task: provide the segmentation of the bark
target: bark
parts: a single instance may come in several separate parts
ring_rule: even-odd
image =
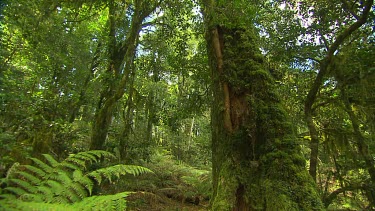
[[[305,168],[305,164],[291,124],[285,111],[282,107],[279,98],[275,92],[275,83],[263,63],[263,58],[258,49],[257,42],[257,35],[251,23],[247,28],[236,26],[234,21],[229,21],[231,26],[219,25],[213,21],[218,19],[214,1],[207,0],[205,4],[204,16],[207,24],[207,41],[210,66],[212,73],[212,86],[213,94],[212,113],[213,195],[211,201],[211,210],[218,210],[320,210],[323,206],[317,193],[315,185]]]
[[[320,63],[320,68],[316,78],[309,91],[305,101],[305,120],[309,129],[310,133],[311,141],[310,168],[309,172],[312,177],[316,182],[317,161],[318,159],[319,139],[319,135],[316,127],[313,121],[313,106],[315,102],[321,85],[322,85],[324,78],[328,72],[334,55],[338,49],[350,35],[357,30],[364,24],[366,23],[371,7],[373,4],[373,0],[369,0],[364,3],[363,11],[361,15],[356,22],[351,25],[336,37],[335,41],[329,46],[327,46],[327,53],[324,59]]]

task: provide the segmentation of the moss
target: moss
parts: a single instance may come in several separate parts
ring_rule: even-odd
[[[230,159],[227,159],[222,165],[218,180],[217,192],[216,196],[213,196],[214,201],[212,203],[212,210],[231,210],[232,207],[236,200],[236,193],[235,195],[238,185],[238,181],[237,181],[233,164]]]
[[[305,168],[305,161],[300,152],[299,144],[294,136],[294,129],[281,103],[275,88],[274,79],[264,66],[262,56],[257,48],[255,34],[251,30],[231,28],[233,29],[224,29],[224,75],[220,78],[228,83],[230,88],[231,99],[244,99],[246,105],[240,108],[247,108],[245,121],[241,122],[234,132],[228,132],[223,129],[220,116],[213,117],[213,128],[218,133],[213,135],[215,152],[214,159],[214,183],[215,190],[212,203],[212,210],[230,210],[236,205],[237,193],[240,187],[244,187],[244,196],[246,204],[254,210],[321,210],[322,206],[314,184]],[[222,112],[214,111],[214,114],[222,115]],[[218,100],[215,105],[221,104]]]
[[[312,181],[310,176],[304,168],[304,159],[298,153],[290,154],[283,151],[278,151],[269,153],[262,157],[262,164],[267,167],[264,170],[265,180],[262,184],[264,185],[266,202],[266,206],[268,210],[269,200],[273,201],[276,197],[281,202],[286,202],[282,205],[289,208],[279,210],[322,210],[323,206],[317,193],[315,183]],[[269,189],[270,185],[273,189]],[[286,196],[288,200],[284,200]]]

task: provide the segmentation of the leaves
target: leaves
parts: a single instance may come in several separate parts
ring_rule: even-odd
[[[4,199],[6,204],[11,207],[17,207],[30,206],[34,205],[41,209],[47,206],[41,202],[56,204],[72,204],[72,207],[85,207],[90,210],[123,210],[126,206],[126,201],[124,198],[130,193],[120,193],[115,195],[101,196],[91,196],[94,185],[92,178],[101,183],[103,179],[107,179],[111,182],[113,178],[119,179],[121,175],[130,174],[137,176],[144,173],[153,172],[145,167],[130,165],[117,165],[98,169],[92,172],[82,171],[88,169],[87,163],[99,162],[103,158],[114,158],[114,155],[105,151],[95,150],[73,154],[61,162],[56,161],[51,155],[44,155],[48,164],[36,158],[31,158],[34,162],[36,166],[27,165],[18,167],[13,174],[9,175],[8,182],[8,186],[4,189],[6,192],[0,194],[0,198]],[[71,167],[71,163],[75,164],[80,163],[82,169],[66,168],[67,166]],[[12,202],[8,201],[12,198],[9,194],[14,195],[18,198]]]

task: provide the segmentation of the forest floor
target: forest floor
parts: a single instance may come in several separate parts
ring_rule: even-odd
[[[128,203],[128,210],[135,211],[203,211],[207,210],[208,205],[208,201],[202,201],[196,205],[197,202],[187,202],[186,199],[184,200],[173,199],[163,195],[158,195],[150,193],[142,192],[137,192],[127,197]]]

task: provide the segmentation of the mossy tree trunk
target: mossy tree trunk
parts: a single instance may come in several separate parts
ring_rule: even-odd
[[[269,72],[263,63],[263,58],[257,45],[257,35],[252,25],[236,24],[236,20],[230,21],[232,17],[226,16],[228,25],[219,24],[215,13],[217,9],[214,1],[206,0],[204,11],[207,27],[207,37],[208,51],[213,83],[212,124],[213,182],[213,195],[211,203],[211,210],[322,210],[322,204],[316,190],[315,184],[305,168],[305,160],[300,153],[300,149],[291,123],[281,104],[275,88],[275,84]]]

